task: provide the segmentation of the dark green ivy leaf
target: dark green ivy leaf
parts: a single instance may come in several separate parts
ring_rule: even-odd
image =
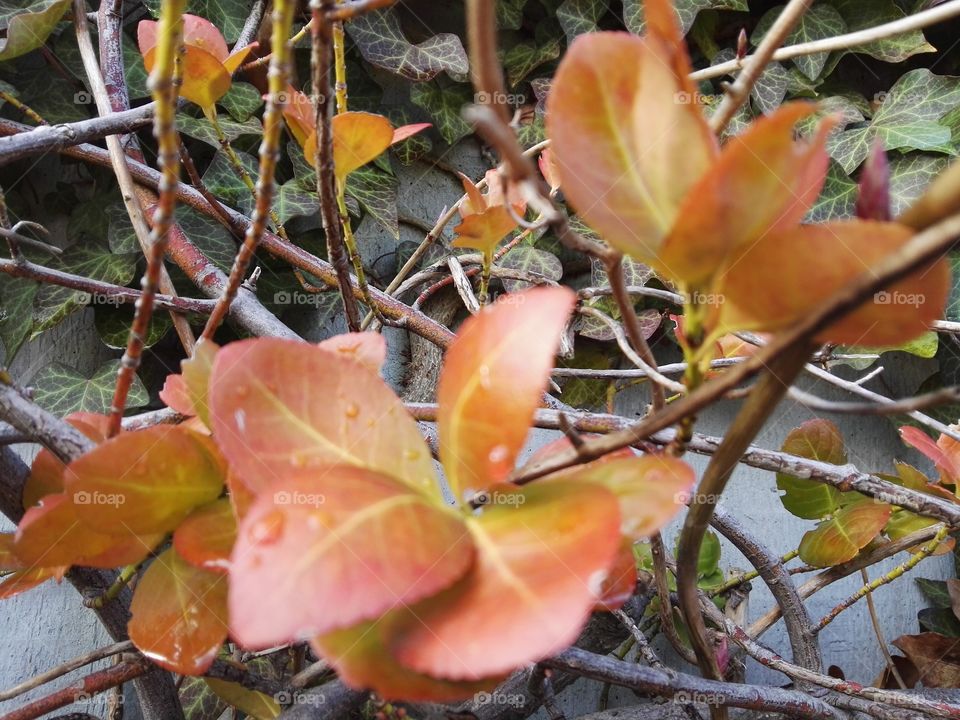
[[[42,369],[33,380],[34,392],[34,401],[42,408],[60,417],[76,412],[106,413],[110,409],[120,363],[119,359],[105,362],[90,377],[86,377],[74,369],[60,363],[54,363]],[[135,376],[128,397],[127,408],[143,407],[149,400],[147,392],[139,378]]]

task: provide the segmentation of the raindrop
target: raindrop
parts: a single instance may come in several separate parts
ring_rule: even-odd
[[[254,544],[261,545],[271,544],[279,540],[283,533],[285,518],[284,513],[278,510],[273,510],[266,514],[252,525],[249,531],[249,535],[250,539]]]
[[[359,408],[356,404],[351,402],[352,403],[348,403],[345,409],[345,413],[347,417],[352,419],[357,417],[359,414]]]

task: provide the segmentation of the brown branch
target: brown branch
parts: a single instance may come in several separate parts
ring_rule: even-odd
[[[4,691],[0,691],[0,702],[5,702],[80,668],[98,661],[133,649],[133,643],[128,640],[112,644],[92,651],[63,663],[47,671]]]

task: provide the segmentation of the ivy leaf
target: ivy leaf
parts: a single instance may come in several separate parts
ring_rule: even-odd
[[[847,25],[842,15],[833,7],[827,4],[818,3],[802,15],[794,30],[787,38],[783,45],[791,45],[814,41],[847,33]],[[827,52],[793,58],[794,65],[810,80],[815,80],[820,77],[828,58]],[[761,18],[751,36],[751,41],[755,46],[759,44],[785,6],[780,4],[766,12]]]
[[[415,82],[421,82],[433,79],[440,71],[446,71],[453,79],[465,81],[469,68],[466,52],[459,37],[450,33],[437,34],[416,45],[409,42],[401,29],[399,18],[391,8],[362,14],[347,24],[347,32],[357,45],[364,59],[372,64]]]
[[[364,167],[354,171],[347,177],[346,188],[347,194],[357,200],[364,211],[368,213],[396,239],[399,239],[399,225],[397,213],[397,180],[393,175],[373,167]]]
[[[125,304],[120,306],[97,306],[95,313],[95,326],[101,339],[107,347],[116,350],[125,350],[134,315],[133,304]],[[169,313],[165,311],[159,311],[152,314],[145,338],[145,347],[151,347],[161,340],[172,327],[172,320]]]
[[[226,709],[226,705],[202,678],[192,677],[186,677],[180,687],[179,694],[179,699],[186,720],[218,720]]]
[[[217,353],[209,385],[211,425],[220,447],[242,471],[242,481],[257,491],[304,464],[347,464],[386,474],[429,493],[438,493],[429,452],[415,422],[408,415],[399,400],[377,374],[351,359],[302,342],[266,338],[229,343]]]
[[[42,46],[70,5],[69,0],[39,0],[29,1],[4,0],[0,5],[0,31],[4,31],[5,40],[0,40],[0,61],[6,61],[20,56]]]
[[[106,413],[110,410],[120,362],[116,360],[104,362],[91,376],[86,377],[74,369],[60,363],[52,363],[39,372],[33,381],[35,392],[34,400],[41,407],[58,416],[62,417],[74,412]],[[146,405],[150,399],[140,379],[135,376],[128,398],[127,407],[134,408]]]
[[[890,164],[890,193],[892,212],[895,217],[901,214],[919,199],[930,182],[942,172],[951,162],[945,157],[921,153],[911,153],[902,157],[894,159]]]
[[[496,3],[496,16],[498,27],[505,29],[516,30],[521,27],[523,15],[523,10],[526,0],[503,0]]]
[[[847,25],[847,31],[852,32],[870,28],[904,18],[907,14],[892,0],[830,0],[831,4],[837,9]],[[869,43],[855,46],[850,52],[866,54],[879,60],[894,63],[901,62],[916,54],[937,51],[926,40],[921,30],[914,30]]]
[[[209,191],[227,204],[249,215],[253,208],[254,199],[249,189],[240,177],[224,151],[218,150],[203,176],[204,183]],[[236,151],[241,163],[255,183],[257,179],[259,164],[255,158],[249,154],[241,151]]]
[[[264,103],[261,93],[252,84],[234,81],[230,89],[218,102],[236,122],[241,123],[248,121],[251,117]]]
[[[214,21],[227,42],[234,43],[238,38],[250,11],[249,5],[241,0],[188,0],[186,12],[195,15]],[[161,0],[144,0],[144,4],[154,18],[159,18]]]
[[[827,420],[816,419],[805,422],[790,432],[781,447],[782,451],[800,457],[840,465],[846,464],[847,460],[843,437],[835,424]],[[777,488],[783,493],[780,497],[785,509],[795,516],[806,519],[821,519],[839,508],[841,493],[834,487],[806,479],[802,479],[783,473],[777,473]]]
[[[48,264],[53,268],[92,279],[118,285],[127,285],[133,279],[136,267],[136,254],[113,254],[104,242],[79,242]],[[35,293],[32,337],[56,325],[75,311],[89,304],[93,298],[87,293],[62,286],[44,285]]]
[[[503,56],[503,65],[507,72],[508,80],[512,87],[519,83],[536,68],[559,57],[560,51],[560,39],[555,37],[541,41],[535,41],[520,43],[510,48]]]
[[[563,273],[563,268],[559,259],[551,253],[526,245],[521,245],[514,248],[497,262],[499,266],[538,275],[548,280],[558,281]],[[531,286],[531,283],[524,281],[504,278],[502,282],[507,292],[516,292]]]
[[[177,128],[182,133],[206,143],[218,149],[222,146],[217,136],[209,121],[202,117],[196,118],[181,113],[177,121]],[[243,121],[227,118],[219,118],[218,121],[224,133],[231,142],[235,141],[242,136],[262,136],[263,128],[260,118],[248,116]],[[238,152],[241,157],[251,157],[245,153]]]
[[[203,253],[205,257],[226,274],[230,271],[237,248],[237,242],[230,231],[214,219],[188,206],[180,204],[176,210],[177,223],[185,234]]]
[[[185,561],[171,548],[158,556],[150,565],[137,584],[130,607],[131,615],[128,629],[132,642],[155,663],[174,672],[189,675],[200,675],[211,665],[227,636],[227,576],[193,567]]]
[[[845,506],[835,513],[831,518],[820,523],[817,528],[806,533],[801,540],[799,547],[799,557],[805,562],[815,567],[829,567],[852,559],[857,553],[877,536],[889,519],[892,510],[890,506],[870,499],[866,499]]]
[[[831,160],[826,176],[823,188],[817,200],[805,218],[806,223],[823,223],[829,221],[850,218],[854,216],[859,190],[857,183],[849,178],[847,174],[837,162]]]
[[[282,709],[275,698],[258,691],[246,688],[237,683],[211,678],[204,678],[203,681],[216,695],[230,706],[239,710],[245,715],[256,720],[273,720],[279,716]]]
[[[556,16],[569,44],[576,36],[589,32],[594,32],[598,30],[598,22],[608,8],[608,0],[564,0],[556,11]]]
[[[436,594],[463,576],[474,560],[474,546],[461,518],[447,511],[439,502],[398,479],[358,467],[341,466],[319,473],[309,468],[276,481],[252,505],[240,524],[230,572],[231,585],[229,605],[232,635],[246,647],[268,647],[301,637],[322,634],[378,618],[387,611]],[[296,601],[306,594],[313,598],[309,604]],[[257,589],[271,587],[267,594]]]
[[[749,10],[746,0],[676,0],[673,4],[680,21],[684,33],[689,31],[700,11],[705,10],[727,10],[745,12]],[[643,34],[646,24],[641,0],[623,0],[623,13],[624,21],[629,31],[636,34]]]
[[[473,93],[467,85],[457,85],[442,87],[429,83],[415,84],[410,90],[412,102],[429,113],[437,129],[448,144],[452,145],[471,132],[473,128],[462,118],[461,111],[464,106],[473,101]]]
[[[950,608],[952,604],[946,581],[933,580],[922,578],[916,578],[915,582],[928,601],[932,602],[935,607],[940,608]]]
[[[448,483],[457,499],[489,487],[506,479],[527,436],[531,420],[547,381],[562,331],[567,322],[574,299],[570,290],[560,287],[532,289],[516,296],[513,304],[495,304],[487,311],[467,319],[448,350],[438,386],[440,457],[446,471]]]
[[[29,337],[33,322],[33,311],[34,298],[40,286],[37,282],[0,274],[0,340],[3,344],[5,363],[9,367],[24,341]]]
[[[875,140],[879,138],[885,150],[929,150],[950,154],[957,154],[951,145],[951,132],[948,126],[938,121],[960,104],[960,78],[935,75],[924,67],[906,73],[898,79],[889,92],[881,95],[882,102],[869,125],[846,130],[831,137],[826,144],[831,156],[841,164],[846,172],[850,173],[866,159]]]
[[[300,182],[293,178],[280,186],[275,205],[280,221],[284,224],[293,217],[310,216],[318,212],[319,208],[319,202],[315,193],[304,191]]]

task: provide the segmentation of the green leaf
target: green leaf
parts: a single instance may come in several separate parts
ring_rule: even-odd
[[[429,113],[437,129],[448,144],[452,145],[471,132],[473,128],[460,116],[463,106],[473,101],[473,94],[467,85],[456,85],[444,88],[429,83],[415,84],[411,89],[411,101]]]
[[[297,180],[293,179],[280,186],[275,203],[275,207],[281,223],[285,224],[291,217],[309,216],[319,212],[319,202],[315,193],[305,191]]]
[[[203,17],[214,23],[224,36],[228,43],[236,42],[251,10],[249,3],[242,0],[189,0],[186,12]],[[143,0],[145,5],[154,18],[158,18],[161,0]]]
[[[459,37],[451,33],[437,34],[416,45],[409,42],[401,29],[400,22],[393,9],[385,9],[363,14],[346,24],[347,31],[365,59],[371,64],[416,82],[431,80],[443,70],[455,80],[465,80],[469,70],[466,52]]]
[[[366,166],[351,173],[347,178],[346,189],[347,194],[357,200],[364,211],[368,213],[382,226],[390,232],[395,239],[399,239],[399,227],[397,213],[397,180],[393,175],[371,166]]]
[[[132,281],[136,267],[136,256],[132,254],[114,254],[103,241],[78,243],[70,248],[61,256],[50,263],[53,268],[91,279],[119,285],[126,285]],[[66,317],[95,300],[87,293],[62,286],[44,285],[37,292],[34,303],[34,321],[32,337],[62,321]]]
[[[777,473],[777,487],[782,493],[781,500],[785,508],[793,515],[806,519],[820,519],[836,511],[841,506],[841,493],[834,487],[813,481],[799,478],[783,473]],[[817,419],[805,422],[788,434],[781,449],[784,452],[804,458],[839,465],[845,464],[847,460],[843,439],[837,427],[827,420]]]
[[[950,164],[949,160],[942,156],[919,153],[912,153],[890,161],[890,189],[892,212],[895,217],[899,215],[912,205],[922,195],[928,184]]]
[[[33,109],[49,123],[67,123],[89,119],[88,107],[92,102],[92,95],[85,91],[79,89],[71,81],[60,75],[50,72],[45,63],[40,67],[34,67],[22,72],[18,70],[16,80],[21,100]]]
[[[847,25],[844,19],[836,9],[827,4],[817,3],[802,15],[794,30],[783,44],[790,45],[814,41],[842,34],[847,31]],[[797,57],[793,61],[797,68],[811,81],[820,77],[828,58],[828,53],[818,53],[813,55]],[[759,44],[785,6],[779,5],[765,12],[751,36],[751,42],[755,45]]]
[[[573,407],[588,408],[601,408],[605,406],[609,384],[606,380],[574,377],[562,380],[562,400]],[[605,350],[604,346],[587,341],[577,340],[575,353],[572,358],[559,360],[559,367],[581,368],[597,370],[606,370],[612,367],[614,360],[611,354]]]
[[[131,101],[151,96],[151,94],[147,86],[147,73],[143,62],[143,58],[139,51],[135,42],[123,33],[122,38],[122,48],[128,94]]]
[[[745,12],[749,10],[746,0],[675,0],[674,5],[685,34],[690,29],[698,13],[703,10],[728,10]],[[645,27],[645,22],[641,0],[623,0],[623,12],[624,22],[631,33],[642,34]]]
[[[97,306],[95,314],[95,326],[101,339],[107,347],[116,350],[122,350],[126,348],[134,313],[133,304],[125,304],[116,307],[106,306]],[[149,327],[145,339],[145,347],[151,347],[161,340],[172,327],[172,322],[169,312],[158,310],[152,313]]]
[[[925,579],[926,578],[915,578],[916,584],[927,600],[934,604],[933,606],[939,608],[950,608],[952,604],[947,585],[945,581]]]
[[[870,28],[900,19],[906,16],[893,0],[829,0],[831,4],[837,9],[845,21],[849,32]],[[893,36],[851,48],[851,52],[866,54],[879,60],[894,63],[903,61],[915,54],[937,51],[926,40],[921,30],[915,30],[910,32]]]
[[[249,83],[234,81],[228,91],[218,102],[237,123],[245,123],[265,103],[258,89]]]
[[[716,572],[719,568],[719,563],[721,555],[721,545],[718,536],[712,531],[707,531],[704,537],[701,545],[697,564],[698,576],[702,577],[706,577]]]
[[[516,30],[521,27],[523,16],[523,10],[526,0],[501,0],[495,4],[498,28]]]
[[[35,402],[44,409],[60,417],[79,411],[104,414],[110,411],[120,360],[105,361],[90,377],[86,377],[74,369],[60,363],[52,363],[39,372],[33,381]],[[149,400],[147,392],[139,378],[135,376],[127,401],[127,408],[136,408],[147,404]]]
[[[869,125],[842,131],[828,139],[827,148],[831,155],[849,173],[858,167],[866,158],[874,141],[879,138],[886,150],[930,150],[952,154],[957,154],[950,145],[951,131],[947,125],[937,122],[960,104],[960,78],[934,75],[925,67],[905,73],[888,92],[878,95],[881,104]]]
[[[179,691],[179,698],[186,720],[217,720],[222,715],[226,708],[226,704],[213,692],[203,678],[195,677],[185,677]]]
[[[500,267],[507,268],[537,275],[548,280],[558,281],[563,273],[563,268],[559,259],[553,254],[528,245],[519,245],[511,250],[495,264]],[[505,288],[508,292],[516,292],[533,285],[525,281],[504,278],[502,281]]]
[[[918,612],[918,622],[923,630],[940,634],[950,638],[960,637],[960,622],[950,609],[938,608],[924,608]]]
[[[854,215],[859,192],[857,183],[848,177],[841,166],[836,161],[831,161],[828,170],[823,188],[819,197],[804,220],[809,223],[821,223],[837,219],[848,218]]]
[[[248,215],[252,212],[254,200],[253,195],[231,162],[226,152],[219,149],[203,175],[203,181],[209,191],[226,204]],[[241,163],[253,181],[257,181],[259,164],[255,157],[241,151],[236,151]]]
[[[39,286],[36,282],[0,274],[0,337],[4,350],[4,363],[9,366],[24,342],[29,337],[33,321],[33,301]]]
[[[580,34],[598,31],[598,22],[608,8],[608,0],[565,0],[556,10],[556,16],[564,32],[568,43]]]
[[[238,241],[234,239],[232,233],[216,220],[185,205],[179,205],[176,210],[177,222],[189,240],[196,245],[211,262],[225,273],[229,273],[237,251]]]
[[[116,253],[136,253],[141,251],[133,226],[126,208],[121,200],[105,207],[102,212],[107,222],[106,238],[110,251]]]
[[[845,562],[855,557],[860,550],[876,538],[889,519],[891,512],[891,506],[869,499],[863,500],[846,505],[829,518],[804,535],[798,549],[800,559],[816,567],[828,567]]]
[[[560,51],[560,43],[559,38],[549,38],[542,42],[535,41],[520,43],[509,49],[503,56],[503,65],[507,72],[509,84],[514,87],[525,78],[536,68],[559,57]]]
[[[208,121],[204,117],[196,118],[181,113],[177,120],[178,130],[184,134],[217,148],[221,146],[218,137]],[[240,137],[246,135],[259,136],[263,134],[262,122],[258,118],[249,116],[242,123],[229,118],[219,117],[218,121],[224,133],[232,143]]]
[[[40,0],[28,1],[4,0],[0,5],[0,31],[4,31],[5,39],[0,39],[0,61],[13,59],[42,46],[70,5],[70,0]]]

